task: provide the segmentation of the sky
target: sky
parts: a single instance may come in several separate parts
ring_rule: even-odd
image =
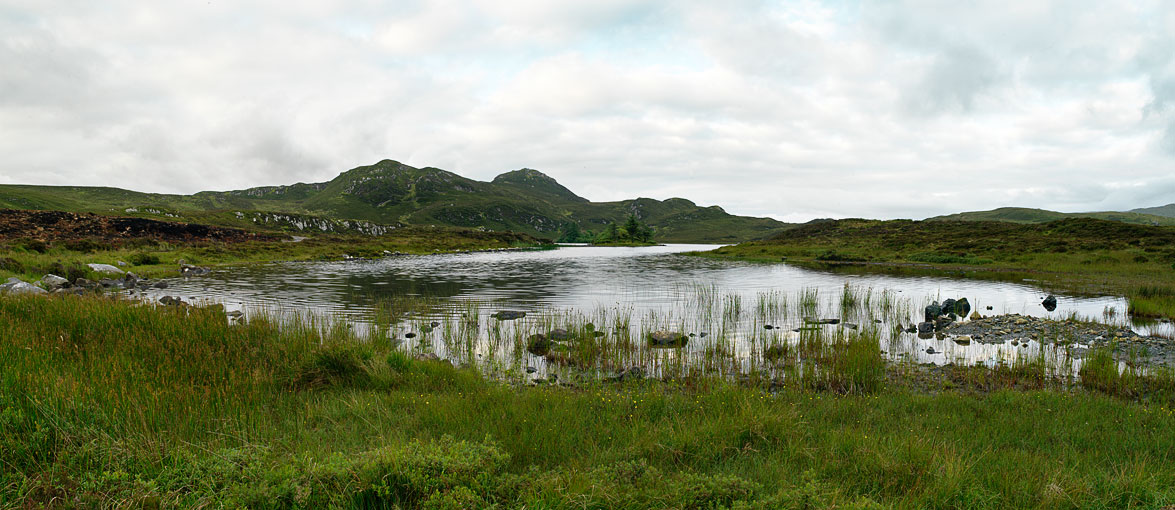
[[[1121,210],[1175,202],[1175,3],[1164,0],[788,1],[519,0],[275,1],[0,0],[0,183],[115,186],[139,191],[179,193],[328,180],[348,169],[386,159],[445,169],[480,181],[517,168],[537,168],[591,201],[681,197],[736,213],[795,221],[829,217],[915,218],[1008,206],[1066,211]]]

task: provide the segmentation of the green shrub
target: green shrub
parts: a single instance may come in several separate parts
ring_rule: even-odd
[[[356,346],[339,343],[334,343],[322,346],[310,354],[307,360],[303,363],[294,380],[293,385],[298,388],[311,388],[336,385],[347,385],[362,386],[370,381],[370,375],[364,365],[365,357]]]
[[[0,258],[0,270],[7,271],[15,273],[24,273],[24,268],[23,264],[12,258],[6,258]]]
[[[138,266],[147,265],[157,265],[161,263],[160,258],[154,254],[139,252],[130,256],[128,260],[131,264]]]
[[[89,239],[81,239],[79,240],[72,240],[64,242],[64,249],[71,251],[85,253],[90,253],[101,250],[108,250],[112,248],[109,244],[102,243]]]
[[[22,239],[17,242],[18,246],[29,252],[46,253],[50,246],[44,241],[37,239]]]

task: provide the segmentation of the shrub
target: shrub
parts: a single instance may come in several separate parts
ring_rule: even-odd
[[[24,268],[23,264],[16,260],[11,258],[0,258],[0,270],[7,271],[15,273],[24,273]]]
[[[17,244],[25,250],[31,252],[44,253],[48,251],[49,245],[44,241],[37,239],[21,239]]]
[[[81,239],[79,240],[71,240],[64,243],[64,248],[70,251],[85,253],[89,253],[101,250],[109,250],[111,246],[107,244],[101,243],[88,239]]]
[[[161,263],[160,259],[157,255],[153,254],[139,252],[130,256],[128,260],[131,264],[138,266],[145,265],[156,265]]]
[[[353,346],[342,344],[328,344],[321,347],[312,353],[302,365],[293,382],[293,386],[300,388],[310,388],[343,384],[361,386],[370,381],[370,375],[364,366],[365,358],[358,349]]]

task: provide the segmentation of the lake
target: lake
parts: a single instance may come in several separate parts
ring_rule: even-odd
[[[540,359],[525,359],[502,345],[550,328],[592,322],[602,330],[631,328],[636,336],[658,328],[707,335],[693,338],[686,350],[696,354],[720,338],[746,358],[758,345],[793,340],[805,317],[836,318],[883,331],[882,349],[892,356],[938,364],[953,362],[992,364],[1042,352],[1042,345],[1028,341],[1028,347],[978,344],[960,345],[945,339],[893,334],[895,327],[920,323],[923,307],[933,301],[966,296],[974,310],[986,315],[1011,313],[1054,318],[1075,316],[1123,324],[1127,303],[1121,296],[1077,296],[1057,294],[1059,306],[1051,313],[1039,304],[1048,293],[1028,282],[1003,282],[923,276],[855,275],[802,268],[785,264],[767,264],[711,259],[681,254],[717,248],[709,245],[674,244],[647,248],[568,246],[543,251],[511,251],[390,257],[376,260],[273,263],[218,269],[208,275],[168,280],[170,288],[147,292],[148,299],[170,294],[191,301],[211,301],[252,314],[262,310],[280,313],[311,312],[346,320],[364,328],[379,322],[380,303],[409,296],[426,296],[436,306],[417,318],[397,317],[391,333],[402,341],[408,332],[421,333],[411,343],[429,342],[430,335],[419,330],[436,329],[430,347],[443,356],[452,356],[456,349],[441,337],[461,326],[448,322],[475,314],[473,334],[484,343],[467,349],[472,357],[491,357],[498,348],[519,364],[542,364]],[[515,321],[498,321],[488,316],[499,310],[525,311],[528,317]],[[858,304],[850,309],[843,303],[849,298]]]

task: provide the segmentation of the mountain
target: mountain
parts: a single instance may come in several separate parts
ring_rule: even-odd
[[[568,222],[576,222],[582,230],[600,231],[609,222],[622,222],[631,213],[655,229],[658,241],[731,243],[767,237],[790,226],[774,219],[734,216],[717,206],[701,207],[683,198],[660,200],[640,198],[615,202],[590,202],[537,170],[523,169],[502,173],[489,182],[476,181],[435,167],[415,168],[389,159],[350,170],[327,182],[258,187],[231,191],[205,191],[190,195],[151,194],[106,187],[0,185],[0,208],[107,213],[172,218],[229,226],[293,225],[300,229],[329,220],[332,225],[344,224],[385,225],[407,224],[442,225],[514,231],[554,239]]]
[[[1162,206],[1145,208],[1134,209],[1129,212],[1154,215],[1175,218],[1175,203]]]
[[[1175,214],[1171,217],[1152,214],[1146,214],[1137,210],[1129,212],[1111,212],[1064,213],[1040,209],[1007,207],[984,211],[975,211],[958,213],[928,218],[927,221],[1000,221],[1020,223],[1044,223],[1067,218],[1090,218],[1122,222],[1135,224],[1168,226],[1175,225]]]

